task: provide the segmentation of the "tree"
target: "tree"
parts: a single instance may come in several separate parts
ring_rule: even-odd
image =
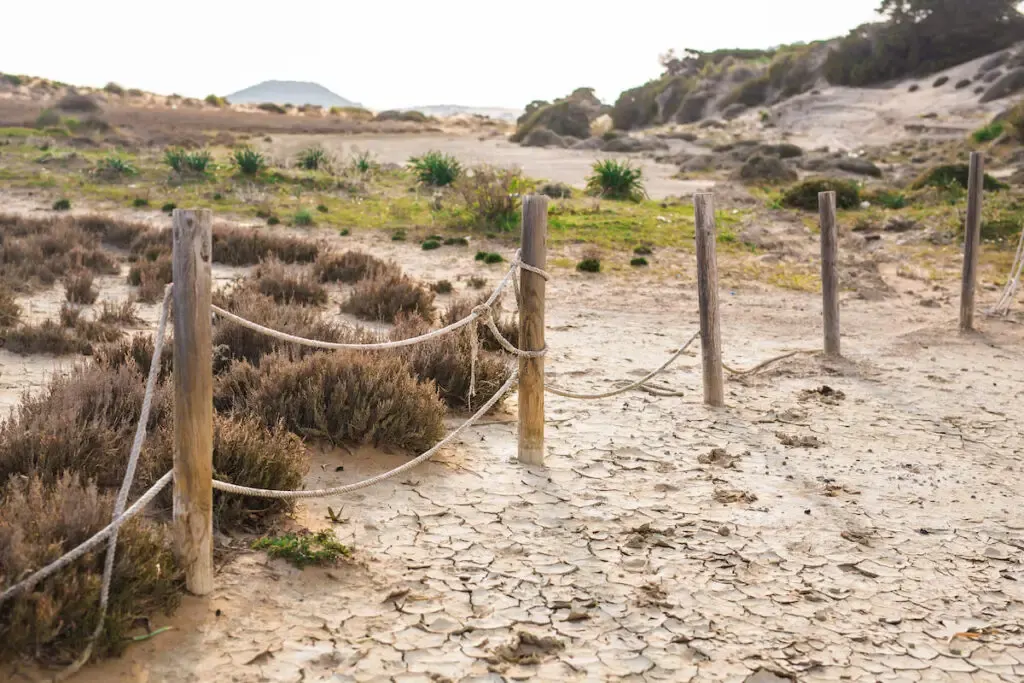
[[[958,25],[965,21],[969,23],[1004,23],[1021,17],[1018,11],[1019,0],[883,0],[877,11],[886,16],[895,23],[918,23],[929,21],[948,26]]]

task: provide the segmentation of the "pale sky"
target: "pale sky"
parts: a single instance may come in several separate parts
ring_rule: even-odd
[[[659,74],[658,55],[671,48],[762,47],[838,36],[874,18],[880,0],[637,0],[622,2],[563,0],[496,2],[492,0],[291,0],[273,3],[256,0],[50,0],[39,6],[28,2],[5,2],[0,19],[7,26],[0,44],[0,72],[41,76],[74,84],[100,86],[109,81],[158,93],[202,97],[211,93],[224,95],[268,79],[315,81],[342,96],[376,109],[429,104],[522,107],[532,99],[553,99],[581,86],[594,87],[601,98],[611,103],[623,89],[639,85]]]

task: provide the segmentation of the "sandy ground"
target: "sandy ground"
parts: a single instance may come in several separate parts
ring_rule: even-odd
[[[957,335],[955,302],[923,308],[902,281],[892,283],[898,295],[882,301],[843,297],[844,360],[799,356],[752,377],[727,381],[727,408],[703,407],[695,355],[667,372],[663,382],[685,392],[684,398],[656,398],[640,393],[593,403],[547,397],[547,468],[516,464],[515,398],[439,458],[412,473],[343,499],[310,501],[297,508],[296,522],[314,529],[330,526],[328,505],[345,520],[333,529],[356,548],[356,561],[335,568],[299,571],[222,537],[235,550],[219,568],[216,591],[206,599],[188,598],[167,632],[77,676],[80,682],[359,681],[778,681],[783,674],[801,681],[1020,681],[1024,675],[1024,493],[1019,486],[1024,446],[1014,408],[1024,394],[1024,330],[1019,313],[1009,320],[983,320],[979,334]],[[577,390],[597,390],[655,367],[697,327],[693,282],[562,274],[548,286],[549,379]],[[820,300],[814,295],[747,289],[721,291],[725,361],[744,367],[782,352],[819,346]],[[450,250],[432,254],[367,236],[350,239],[379,254],[400,257],[406,270],[425,279],[499,273]],[[353,481],[405,461],[399,454],[315,452],[310,487]],[[547,638],[537,646],[517,642],[520,633]],[[991,629],[982,636],[955,636],[969,629]]]

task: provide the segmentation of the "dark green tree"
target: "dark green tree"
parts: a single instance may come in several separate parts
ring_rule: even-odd
[[[1003,23],[1020,18],[1017,8],[1020,0],[882,0],[878,12],[897,23],[917,23],[929,21],[949,26],[954,26],[961,22],[978,23]]]

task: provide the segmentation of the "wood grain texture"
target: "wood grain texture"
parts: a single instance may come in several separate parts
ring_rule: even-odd
[[[978,152],[972,152],[970,158],[970,166],[968,192],[968,206],[964,234],[964,252],[960,317],[960,330],[964,332],[974,330],[976,280],[978,264],[983,196],[984,162],[982,154]]]
[[[519,414],[518,459],[521,463],[539,466],[543,465],[545,459],[544,436],[544,358],[521,358],[519,360]],[[545,345],[545,304],[546,284],[544,278],[534,273],[523,270],[520,277],[521,302],[520,309],[520,343],[523,350],[542,350]],[[546,268],[546,248],[548,197],[541,195],[530,195],[524,198],[521,249],[521,259],[525,263],[542,269]]]
[[[837,356],[841,355],[839,296],[839,283],[837,266],[838,250],[838,230],[836,212],[836,191],[819,193],[821,268],[823,303],[824,348],[826,355]]]
[[[211,238],[212,215],[209,210],[177,210],[173,212],[173,222],[174,410],[174,473],[173,526],[178,556],[185,572],[187,589],[198,596],[213,591],[212,497],[213,397],[211,326],[212,247]]]
[[[698,296],[703,375],[704,399],[705,405],[724,406],[724,382],[721,349],[720,322],[716,252],[716,230],[714,208],[714,198],[712,194],[698,194],[694,196]]]

